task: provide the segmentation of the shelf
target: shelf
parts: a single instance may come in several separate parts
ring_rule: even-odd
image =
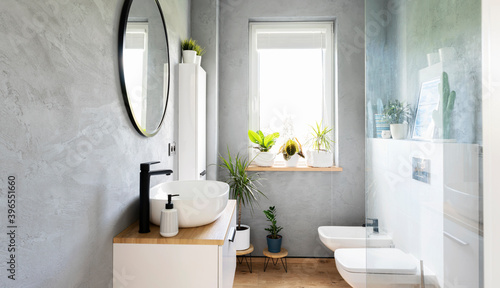
[[[312,172],[316,171],[317,172],[339,172],[344,170],[342,169],[344,168],[335,166],[331,167],[320,168],[316,167],[302,166],[293,167],[279,166],[276,165],[271,167],[264,167],[252,165],[251,165],[245,170],[248,171],[275,171],[286,172],[293,171]]]

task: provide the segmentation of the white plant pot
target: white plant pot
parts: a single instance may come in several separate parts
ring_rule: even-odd
[[[201,63],[202,56],[200,56],[196,55],[195,58],[195,64],[200,65]]]
[[[274,164],[274,160],[276,156],[276,154],[271,152],[258,152],[254,159],[254,162],[257,166],[268,167],[272,166]]]
[[[406,123],[402,124],[390,124],[390,128],[391,134],[393,139],[406,139],[407,134],[408,130],[408,124]]]
[[[307,165],[313,167],[332,167],[334,158],[333,157],[333,153],[326,151],[308,150],[306,153],[306,157]]]
[[[182,53],[183,59],[183,63],[194,64],[197,52],[193,50],[183,50]]]
[[[242,230],[236,230],[236,234],[234,238],[233,246],[235,250],[245,250],[249,248],[250,246],[250,227],[247,225],[243,225],[242,223],[241,227],[245,227],[248,229]]]
[[[290,159],[291,160],[286,161],[285,159],[285,166],[288,167],[296,167],[298,163],[299,158],[298,154],[293,155]]]

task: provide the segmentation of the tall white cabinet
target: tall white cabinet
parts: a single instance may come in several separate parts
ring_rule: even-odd
[[[206,73],[202,67],[196,64],[189,64],[183,63],[179,65],[179,113],[179,140],[177,146],[179,169],[179,180],[206,180]]]

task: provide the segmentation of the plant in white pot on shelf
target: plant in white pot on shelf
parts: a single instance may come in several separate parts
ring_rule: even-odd
[[[194,48],[195,52],[196,50],[195,63],[199,65],[200,65],[202,57],[206,52],[205,48],[201,47],[200,45],[196,44]]]
[[[190,38],[190,39],[183,40],[181,43],[182,54],[183,58],[183,63],[195,64],[195,59],[197,54],[196,47],[197,46],[196,41]]]
[[[405,139],[407,135],[408,131],[408,122],[410,119],[412,114],[411,112],[410,105],[399,101],[398,99],[393,101],[389,101],[388,104],[384,110],[384,119],[390,124],[390,128],[391,134],[393,139]]]
[[[321,122],[317,122],[315,126],[310,126],[312,130],[311,133],[312,139],[310,140],[312,143],[312,150],[308,150],[306,153],[306,157],[307,165],[313,167],[329,167],[333,166],[333,145],[334,141],[332,140],[331,133],[334,129],[327,126],[323,126]]]
[[[279,153],[282,153],[287,167],[296,167],[299,159],[299,156],[303,158],[305,158],[303,153],[301,144],[300,143],[297,138],[289,138],[280,148]]]
[[[246,168],[249,166],[250,162],[247,158],[243,158],[238,154],[233,158],[228,150],[228,154],[227,159],[220,155],[219,156],[221,162],[220,167],[228,173],[225,181],[229,184],[230,188],[231,197],[237,201],[238,216],[237,221],[236,235],[233,243],[235,250],[247,250],[250,246],[250,227],[246,225],[241,224],[242,207],[249,205],[253,213],[253,203],[257,200],[257,196],[260,195],[266,197],[258,188],[257,185],[260,177],[258,173],[247,174]]]
[[[266,135],[264,135],[262,131],[256,131],[249,130],[248,135],[251,142],[256,144],[259,146],[252,147],[260,151],[255,157],[253,161],[256,165],[261,166],[268,167],[274,165],[275,153],[270,152],[270,150],[276,142],[277,138],[281,135],[277,132]]]

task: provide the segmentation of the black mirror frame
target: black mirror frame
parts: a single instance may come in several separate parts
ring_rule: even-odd
[[[161,120],[155,130],[149,133],[145,130],[141,130],[141,127],[134,117],[128,97],[125,81],[123,62],[123,53],[124,41],[126,34],[126,30],[130,8],[134,0],[125,0],[121,13],[119,26],[118,41],[118,54],[119,74],[122,94],[129,117],[134,127],[139,134],[146,137],[151,137],[157,134],[161,128],[166,114],[169,99],[170,81],[170,67],[169,48],[168,35],[164,17],[162,8],[158,0],[154,0],[159,10],[165,34],[166,44],[166,53],[168,64],[168,77],[167,81],[168,85],[166,93],[166,101]]]

